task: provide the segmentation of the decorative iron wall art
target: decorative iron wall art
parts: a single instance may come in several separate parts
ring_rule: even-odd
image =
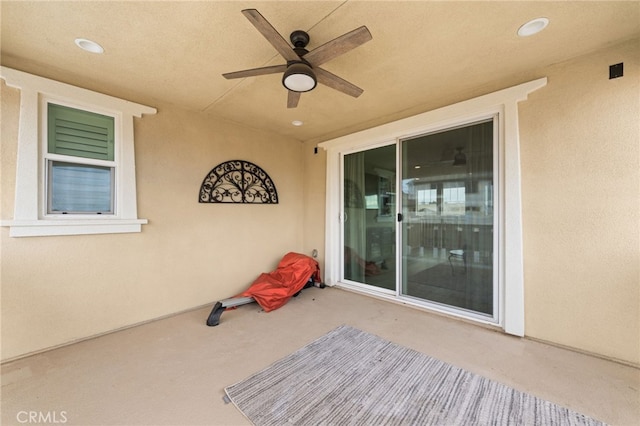
[[[278,197],[276,187],[267,173],[260,167],[250,162],[241,160],[232,160],[220,164],[213,168],[204,179],[200,189],[199,198],[199,203],[235,203],[258,204],[278,204]]]

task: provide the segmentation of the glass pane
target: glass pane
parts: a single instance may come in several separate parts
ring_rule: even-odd
[[[493,315],[493,204],[493,120],[462,127],[402,141],[402,200],[403,206],[402,239],[403,243],[402,258],[403,265],[402,284],[402,294],[489,315]]]
[[[113,195],[113,168],[105,167],[50,161],[49,166],[49,213],[113,213],[112,205]]]
[[[395,152],[395,145],[344,155],[344,263],[343,275],[345,279],[392,290],[396,289],[395,230],[396,204],[395,183],[396,179]]]

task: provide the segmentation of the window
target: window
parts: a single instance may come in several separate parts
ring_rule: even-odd
[[[90,112],[48,103],[47,108],[47,151],[45,155],[47,180],[46,184],[47,214],[114,214],[114,181],[116,164],[114,157],[114,118]]]
[[[416,191],[416,215],[438,215],[437,196],[437,188],[431,188],[431,184],[420,185]]]
[[[0,223],[10,227],[10,237],[140,232],[147,220],[138,218],[137,211],[133,129],[135,117],[157,113],[154,108],[83,89],[1,66],[1,76],[9,86],[20,90],[20,108],[17,151],[14,219]]]
[[[443,196],[442,215],[465,215],[465,188],[464,183],[458,182],[445,182],[443,188]]]
[[[51,214],[87,213],[100,214],[113,214],[113,200],[114,168],[59,162],[48,160],[47,201],[47,212]]]
[[[366,209],[378,210],[379,207],[378,202],[378,195],[374,194],[372,195],[365,195],[365,199]]]

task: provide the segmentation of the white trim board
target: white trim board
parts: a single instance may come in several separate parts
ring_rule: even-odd
[[[0,78],[4,79],[7,85],[20,90],[20,111],[19,115],[14,214],[13,220],[3,220],[0,225],[10,227],[10,236],[15,237],[140,232],[142,224],[146,224],[148,220],[137,218],[134,141],[134,117],[140,117],[144,114],[155,114],[157,109],[150,107],[5,67],[0,67]],[[117,154],[115,215],[110,217],[102,216],[98,218],[78,215],[62,218],[47,217],[44,210],[43,180],[44,176],[40,162],[43,137],[42,122],[42,105],[48,101],[53,101],[113,116],[116,124],[115,131]]]

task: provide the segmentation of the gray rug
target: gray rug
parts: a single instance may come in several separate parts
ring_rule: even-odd
[[[228,397],[254,425],[538,425],[602,425],[602,423],[583,415],[458,368],[408,348],[400,346],[357,329],[343,325],[250,377],[225,389]]]

